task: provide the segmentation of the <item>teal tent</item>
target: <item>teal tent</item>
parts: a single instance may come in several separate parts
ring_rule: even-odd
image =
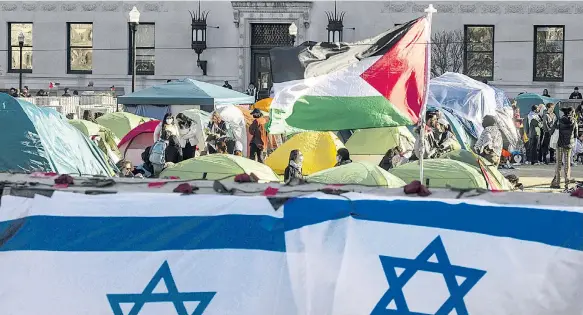
[[[113,170],[109,167],[106,159],[103,154],[94,143],[73,126],[60,114],[53,109],[40,107],[25,101],[16,99],[4,93],[0,93],[0,124],[3,130],[0,134],[0,142],[2,146],[2,154],[0,154],[0,172],[53,172],[61,174],[71,174],[113,176]]]
[[[560,100],[555,98],[546,97],[535,93],[525,93],[520,95],[515,98],[516,103],[519,108],[521,117],[526,118],[531,110],[532,106],[535,105],[553,103],[557,104]],[[554,107],[558,113],[559,106]]]
[[[229,89],[209,83],[188,79],[173,81],[134,92],[117,98],[117,102],[125,106],[126,111],[142,116],[158,119],[162,119],[165,113],[170,112],[176,114],[181,111],[192,108],[195,105],[200,106],[200,109],[210,112],[214,110],[216,106],[248,104],[253,104],[255,101],[254,97]],[[173,109],[172,106],[182,106],[182,109]],[[192,105],[189,107],[184,107],[184,105]]]

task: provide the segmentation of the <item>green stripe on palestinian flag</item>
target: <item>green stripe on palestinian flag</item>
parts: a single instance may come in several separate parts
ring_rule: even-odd
[[[308,44],[292,48],[279,48],[271,51],[275,97],[270,108],[279,111],[286,124],[293,127],[310,130],[331,130],[354,129],[410,125],[416,123],[424,101],[427,77],[427,22],[425,18],[421,18],[370,39],[354,44],[337,44],[321,43],[313,45]],[[285,61],[285,65],[277,64]]]

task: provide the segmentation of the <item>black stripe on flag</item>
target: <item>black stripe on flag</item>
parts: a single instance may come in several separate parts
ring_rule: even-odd
[[[322,75],[341,69],[364,58],[375,56],[383,55],[389,51],[412,27],[420,18],[395,27],[385,32],[373,37],[358,42],[352,43],[305,42],[300,45],[293,47],[279,47],[271,49],[270,52],[272,79],[274,83],[279,83]]]

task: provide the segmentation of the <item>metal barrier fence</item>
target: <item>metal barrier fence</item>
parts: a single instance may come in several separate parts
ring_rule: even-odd
[[[44,96],[25,98],[19,98],[29,102],[38,106],[53,108],[63,115],[74,114],[78,117],[82,117],[82,115],[85,110],[89,110],[93,112],[115,112],[117,108],[117,102],[115,97],[108,95],[83,95],[79,96],[62,97],[54,96]]]

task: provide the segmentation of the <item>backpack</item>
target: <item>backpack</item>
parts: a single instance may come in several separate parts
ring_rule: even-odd
[[[167,142],[163,140],[158,140],[151,148],[150,153],[149,160],[152,164],[163,165],[165,164],[165,153],[167,146]]]

